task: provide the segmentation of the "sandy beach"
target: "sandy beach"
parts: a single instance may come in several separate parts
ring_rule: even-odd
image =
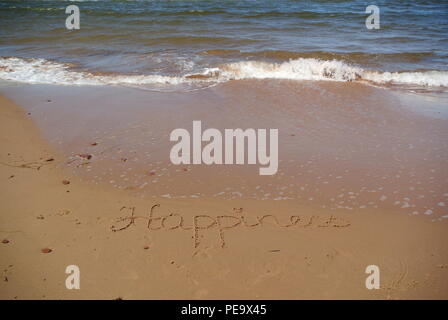
[[[144,197],[133,191],[85,181],[66,167],[67,156],[47,143],[33,122],[29,113],[5,98],[1,98],[1,230],[1,261],[2,277],[0,295],[2,299],[191,299],[311,299],[347,299],[446,299],[448,290],[447,220],[433,222],[424,215],[409,215],[392,210],[366,209],[362,211],[331,210],[294,201],[235,199],[168,199],[161,197]],[[373,263],[381,268],[381,290],[367,290],[365,286],[365,267]],[[65,267],[73,264],[79,266],[81,273],[81,290],[67,290],[65,286]]]
[[[185,0],[104,0],[100,1],[4,0],[0,2],[0,278],[0,300],[102,299],[111,300],[149,299],[154,300],[226,300],[209,303],[211,308],[233,307],[229,300],[245,299],[258,306],[261,300],[338,299],[448,299],[448,23],[448,1],[431,0],[399,1],[346,1],[244,0],[233,1]],[[181,302],[155,303],[150,312],[183,315]],[[267,300],[268,316],[299,310],[294,300],[284,309]]]

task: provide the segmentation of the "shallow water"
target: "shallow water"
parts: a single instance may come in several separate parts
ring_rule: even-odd
[[[381,30],[368,30],[365,25],[367,1],[247,1],[89,1],[75,2],[38,0],[34,1],[1,1],[0,6],[0,79],[37,83],[70,84],[115,84],[163,90],[168,86],[184,89],[200,88],[230,79],[261,78],[273,78],[303,80],[328,80],[347,81],[362,80],[382,84],[396,83],[411,86],[443,88],[448,87],[448,1],[425,0],[403,2],[375,1],[381,11]],[[81,12],[81,30],[70,31],[65,28],[65,6],[77,3]],[[383,73],[409,71],[414,73],[398,74]],[[15,57],[21,59],[5,59],[5,57]]]

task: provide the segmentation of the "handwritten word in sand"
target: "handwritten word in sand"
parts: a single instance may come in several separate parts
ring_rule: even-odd
[[[223,215],[213,216],[202,214],[188,217],[189,223],[184,215],[176,213],[162,214],[156,214],[156,208],[160,208],[160,203],[152,206],[147,216],[142,216],[136,215],[136,207],[121,207],[120,212],[128,211],[127,215],[117,218],[115,223],[120,225],[111,225],[111,231],[116,232],[126,230],[137,225],[137,221],[143,221],[146,228],[151,231],[171,231],[178,230],[191,231],[193,234],[194,244],[194,248],[200,247],[202,233],[208,230],[215,230],[222,248],[226,247],[225,235],[227,231],[238,228],[251,229],[264,227],[268,224],[273,227],[285,229],[312,228],[310,227],[323,228],[345,228],[351,225],[349,221],[332,215],[328,216],[316,216],[290,215],[286,222],[281,222],[277,216],[271,214],[265,215],[246,217],[243,213],[242,208],[234,209],[232,215]]]

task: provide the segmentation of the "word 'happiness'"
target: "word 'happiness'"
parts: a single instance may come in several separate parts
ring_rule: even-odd
[[[122,231],[135,226],[137,220],[142,220],[146,222],[146,228],[151,231],[164,230],[166,231],[181,230],[193,231],[194,248],[198,248],[201,242],[202,231],[213,230],[217,231],[219,241],[222,248],[226,247],[225,232],[231,229],[240,228],[260,228],[266,225],[267,221],[273,227],[289,229],[314,227],[323,228],[342,228],[350,226],[351,223],[341,218],[332,215],[328,216],[315,216],[291,215],[286,223],[281,223],[277,216],[271,214],[258,216],[254,216],[249,219],[243,215],[243,208],[234,208],[232,215],[224,215],[212,216],[204,214],[189,216],[191,223],[186,224],[184,216],[178,213],[160,214],[155,213],[155,208],[160,208],[160,203],[152,206],[147,216],[139,216],[135,214],[135,207],[122,207],[120,211],[127,210],[130,214],[119,218],[114,223],[124,223],[120,226],[111,225],[111,230],[114,232]]]

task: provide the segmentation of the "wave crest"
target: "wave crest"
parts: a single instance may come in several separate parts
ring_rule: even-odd
[[[246,61],[230,63],[211,68],[206,68],[202,72],[175,76],[165,75],[133,75],[96,73],[74,70],[72,65],[54,62],[43,59],[27,59],[11,57],[7,58],[0,58],[0,79],[28,83],[67,85],[134,85],[138,86],[153,85],[192,85],[203,84],[208,85],[232,80],[253,79],[269,79],[343,81],[359,81],[382,85],[392,84],[397,85],[409,85],[427,87],[448,87],[448,71],[385,72],[368,70],[337,60],[324,60],[312,58],[301,58],[281,63],[273,63],[257,61]]]

